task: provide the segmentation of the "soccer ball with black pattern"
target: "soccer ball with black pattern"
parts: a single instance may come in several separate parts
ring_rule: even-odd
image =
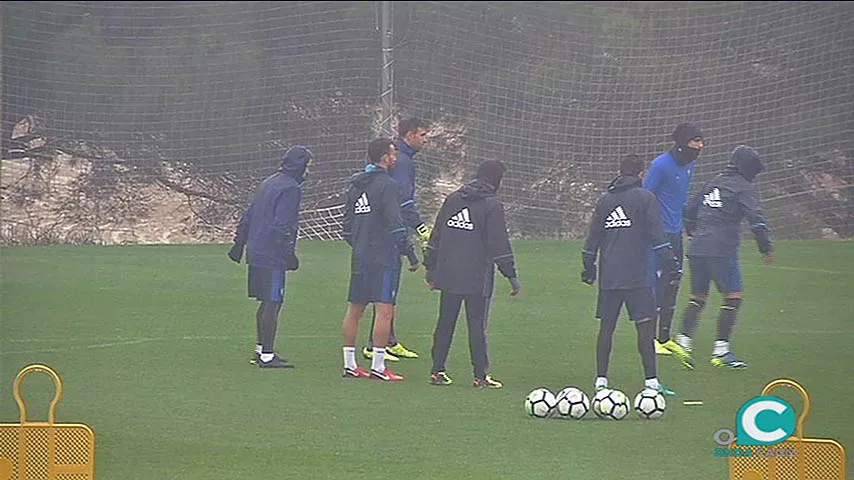
[[[580,389],[572,385],[561,390],[556,396],[556,403],[555,410],[560,417],[574,419],[578,420],[584,417],[590,409],[590,401],[588,396]]]
[[[606,388],[597,392],[592,403],[592,407],[594,412],[598,417],[603,419],[620,420],[624,419],[628,414],[631,408],[629,400],[625,394],[619,390]]]
[[[660,418],[664,415],[666,406],[665,398],[663,394],[653,389],[645,388],[634,397],[634,409],[641,418],[653,420]]]
[[[544,387],[540,387],[535,389],[529,393],[524,402],[524,409],[527,414],[536,418],[545,418],[549,416],[556,403],[556,399],[553,393],[548,389]]]

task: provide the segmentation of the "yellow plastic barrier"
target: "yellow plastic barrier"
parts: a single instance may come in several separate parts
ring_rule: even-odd
[[[56,412],[57,406],[62,397],[62,381],[58,374],[48,366],[40,364],[32,364],[21,370],[14,381],[14,396],[18,404],[20,413],[20,423],[8,424],[0,424],[0,480],[94,480],[95,440],[93,430],[85,424],[73,423],[56,423]],[[26,403],[19,392],[25,376],[35,372],[47,373],[53,380],[57,390],[49,408],[47,422],[28,422]]]
[[[751,450],[752,456],[729,457],[730,480],[846,480],[846,457],[844,447],[835,440],[827,439],[804,438],[804,426],[811,410],[810,396],[804,387],[791,379],[777,379],[766,385],[762,392],[762,396],[769,395],[771,391],[782,386],[792,387],[799,392],[803,401],[803,409],[797,421],[796,433],[779,444],[771,446],[744,446],[735,444],[731,446],[743,451]]]

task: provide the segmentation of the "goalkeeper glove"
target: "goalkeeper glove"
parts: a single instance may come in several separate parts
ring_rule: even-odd
[[[422,250],[425,249],[431,235],[431,231],[430,227],[427,227],[424,223],[420,223],[415,229],[418,235],[420,244],[422,248]]]
[[[237,263],[240,263],[243,253],[244,249],[244,245],[239,243],[235,243],[231,248],[228,253],[228,257],[233,261]]]

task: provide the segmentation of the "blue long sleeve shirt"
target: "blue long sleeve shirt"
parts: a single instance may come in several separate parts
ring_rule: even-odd
[[[688,201],[688,195],[694,170],[695,162],[689,163],[683,166],[679,164],[670,152],[666,152],[654,159],[644,180],[644,188],[652,192],[658,198],[665,232],[676,234],[681,233],[683,228],[683,209]]]

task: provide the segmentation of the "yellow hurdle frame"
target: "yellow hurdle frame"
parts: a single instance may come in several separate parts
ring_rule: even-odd
[[[88,425],[77,423],[56,423],[56,410],[63,393],[61,377],[52,369],[44,364],[32,364],[21,370],[14,381],[14,397],[18,403],[20,414],[20,423],[0,424],[0,480],[94,480],[95,446],[95,433]],[[50,404],[47,421],[37,422],[28,421],[28,409],[20,390],[26,376],[36,372],[45,373],[51,377],[56,387],[56,393]]]
[[[771,447],[757,446],[740,446],[735,443],[729,447],[752,452],[752,456],[729,457],[730,480],[846,480],[846,456],[844,447],[835,440],[829,439],[804,438],[804,427],[811,410],[811,399],[805,388],[795,381],[783,378],[775,380],[767,384],[762,391],[763,396],[768,395],[775,389],[783,386],[793,388],[801,395],[803,402],[803,410],[798,418],[796,433],[791,437],[777,445]],[[769,449],[773,452],[795,452],[795,456],[768,456]]]

